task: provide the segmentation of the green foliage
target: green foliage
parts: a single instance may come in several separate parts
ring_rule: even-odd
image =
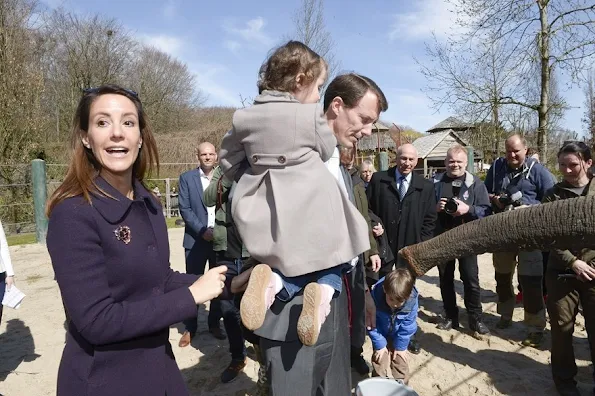
[[[35,233],[28,233],[24,234],[18,234],[8,235],[6,236],[8,245],[11,246],[19,245],[32,244],[37,242]]]

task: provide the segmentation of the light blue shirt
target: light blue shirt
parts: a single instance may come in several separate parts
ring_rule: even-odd
[[[410,185],[412,176],[412,172],[405,176],[404,182],[405,184],[405,191],[408,191],[408,189]],[[402,176],[398,170],[399,169],[395,169],[395,175],[396,179],[397,189],[400,190],[401,179],[401,175]]]

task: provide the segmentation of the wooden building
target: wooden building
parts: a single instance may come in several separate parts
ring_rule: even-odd
[[[459,133],[451,129],[447,129],[437,132],[433,132],[423,137],[416,139],[413,143],[418,152],[418,162],[415,170],[427,177],[431,177],[434,172],[444,172],[446,155],[449,148],[457,144],[465,147],[469,146],[466,140],[461,137]],[[474,153],[474,168],[476,172],[482,168],[482,162],[481,153]]]

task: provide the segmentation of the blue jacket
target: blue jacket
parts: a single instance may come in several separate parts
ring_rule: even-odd
[[[522,166],[523,168],[518,180],[510,181],[507,176],[508,168],[506,158],[500,157],[491,166],[486,176],[485,184],[489,194],[499,194],[505,190],[506,185],[511,184],[516,184],[518,190],[522,192],[522,204],[531,205],[539,204],[548,190],[552,188],[556,182],[555,177],[550,173],[548,169],[532,158],[526,158],[525,162]]]
[[[391,309],[386,302],[385,293],[383,287],[384,277],[373,286],[371,293],[376,306],[376,328],[368,331],[374,350],[378,350],[387,347],[387,338],[392,338],[394,350],[403,351],[407,349],[410,339],[417,330],[418,292],[414,286],[410,297],[403,306],[395,310]]]
[[[201,237],[207,229],[208,223],[208,212],[203,200],[203,187],[200,174],[200,169],[198,168],[186,172],[181,175],[179,179],[179,206],[180,212],[185,224],[185,232],[182,246],[186,249],[192,249],[197,242],[199,247],[204,247],[210,244]]]

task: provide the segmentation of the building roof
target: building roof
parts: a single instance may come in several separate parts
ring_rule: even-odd
[[[455,117],[451,116],[442,121],[426,131],[429,133],[437,132],[449,129],[455,130],[466,130],[472,126]]]
[[[396,144],[388,132],[373,132],[370,136],[366,136],[361,138],[357,145],[357,149],[363,151],[373,150],[377,150],[378,147],[386,149],[390,149],[394,150],[396,148]]]
[[[378,121],[373,124],[372,132],[384,132],[389,130],[391,128],[386,123],[379,121]]]
[[[418,152],[418,158],[424,159],[429,156],[432,152],[447,136],[452,135],[458,140],[461,145],[466,146],[469,144],[454,131],[450,129],[443,131],[434,133],[416,139],[413,143]]]

